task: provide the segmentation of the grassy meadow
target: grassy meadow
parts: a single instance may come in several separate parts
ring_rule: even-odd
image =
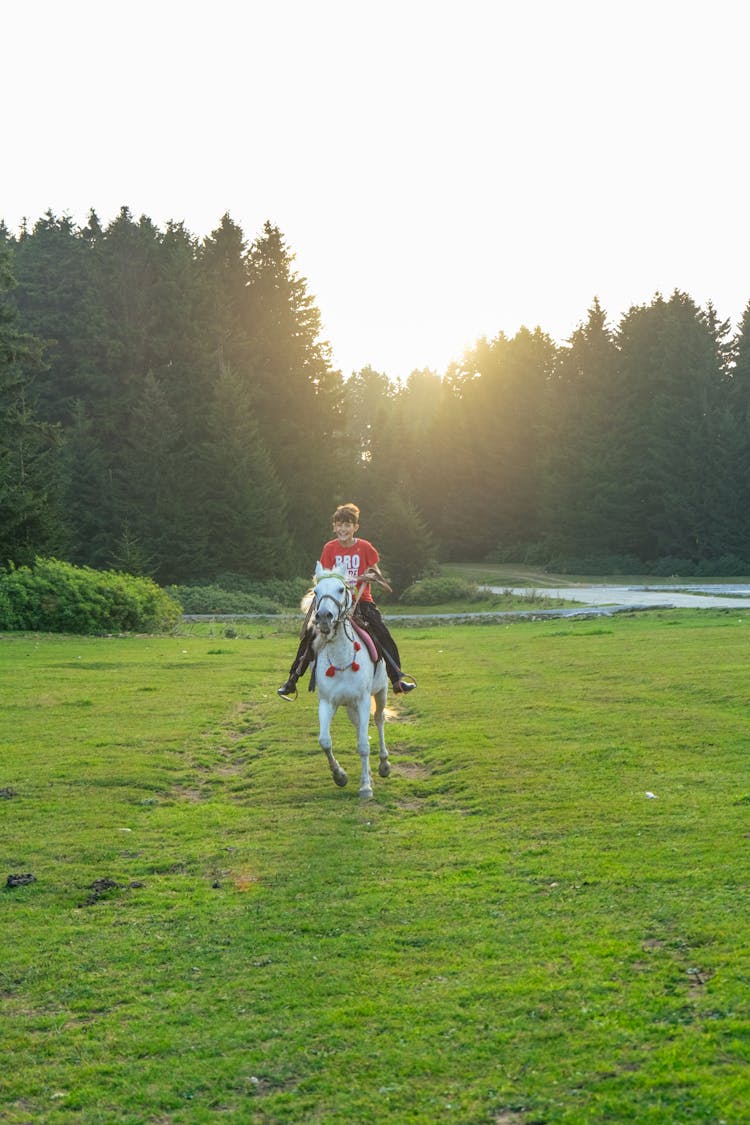
[[[195,1125],[205,1122],[312,1125],[540,1125],[594,1123],[741,1125],[750,1106],[750,805],[748,679],[750,612],[658,611],[609,619],[400,625],[397,634],[406,668],[419,679],[419,691],[393,700],[387,735],[394,772],[365,804],[357,799],[353,730],[343,714],[334,722],[334,750],[353,779],[344,791],[334,787],[316,740],[316,698],[303,691],[292,706],[275,697],[296,645],[295,624],[251,623],[194,625],[168,636],[84,637],[0,634],[0,997],[0,1121],[18,1125]],[[34,876],[9,887],[9,875]]]

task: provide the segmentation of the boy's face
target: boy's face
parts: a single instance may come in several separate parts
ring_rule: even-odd
[[[354,540],[355,535],[359,525],[349,520],[336,520],[333,526],[334,534],[341,545],[345,547],[351,546]]]

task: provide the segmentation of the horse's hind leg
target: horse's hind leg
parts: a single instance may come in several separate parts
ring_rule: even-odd
[[[328,702],[321,699],[319,703],[319,742],[326,755],[333,779],[336,785],[340,787],[346,786],[349,778],[334,756],[332,750],[332,741],[330,732],[331,722],[336,710]]]
[[[360,760],[361,769],[359,795],[361,799],[369,799],[373,796],[372,781],[369,764],[369,755],[370,751],[369,736],[370,700],[367,696],[359,705],[356,710],[356,715],[351,715],[357,731],[357,747]]]
[[[387,686],[374,694],[375,708],[373,719],[378,732],[379,746],[379,766],[378,770],[379,776],[384,778],[390,776],[390,767],[388,751],[386,746],[384,733],[385,719],[385,709],[387,698]]]

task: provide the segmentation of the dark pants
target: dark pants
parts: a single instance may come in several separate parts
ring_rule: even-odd
[[[374,603],[359,601],[354,616],[363,626],[374,640],[379,652],[384,655],[386,670],[389,678],[395,686],[401,679],[401,663],[398,648],[385,623],[379,610]],[[312,633],[308,628],[303,634],[295,657],[290,669],[290,678],[295,680],[303,675],[310,663],[313,655],[312,644]]]
[[[389,678],[393,684],[397,684],[401,678],[401,661],[397,646],[386,625],[378,608],[374,603],[360,601],[355,612],[355,616],[364,626],[375,642],[378,649],[385,657],[386,670]]]

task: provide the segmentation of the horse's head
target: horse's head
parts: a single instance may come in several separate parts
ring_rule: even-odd
[[[330,570],[325,570],[318,561],[316,566],[314,595],[315,601],[314,621],[320,633],[325,636],[329,636],[346,616],[351,606],[352,598],[350,587],[346,579],[346,570],[343,566]]]

